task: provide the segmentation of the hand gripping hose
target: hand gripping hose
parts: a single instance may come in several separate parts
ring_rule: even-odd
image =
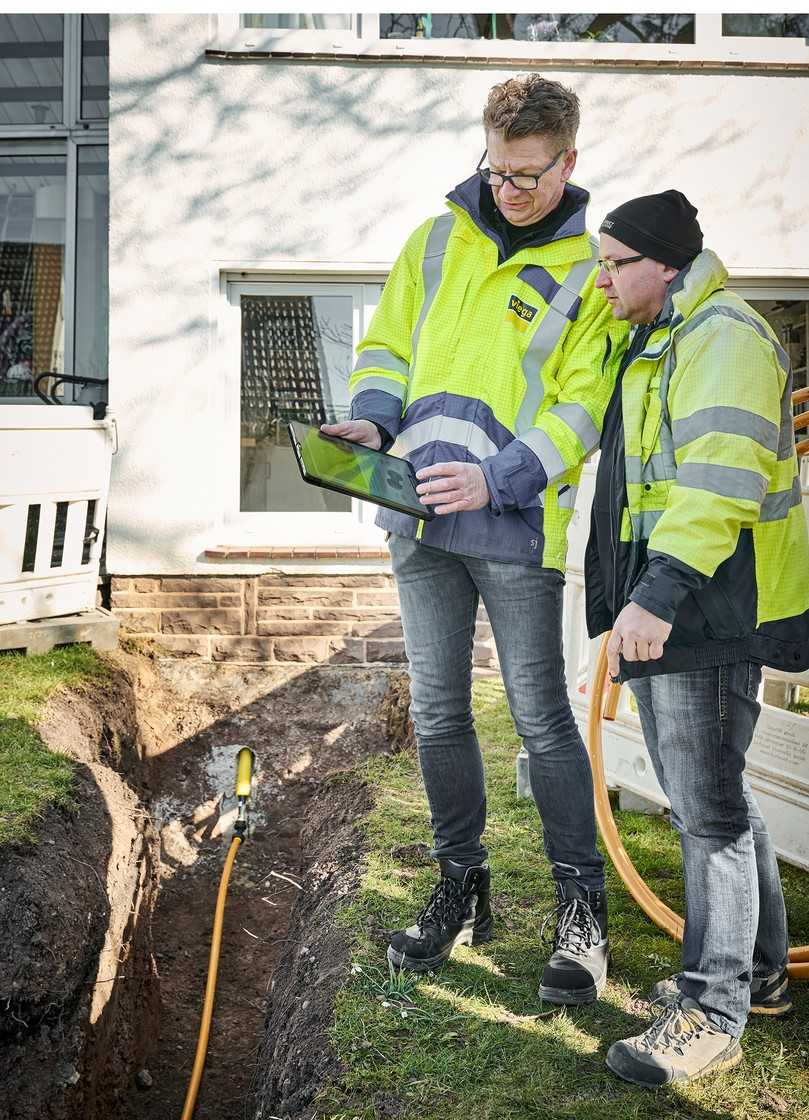
[[[625,849],[618,832],[609,799],[603,763],[602,740],[602,719],[613,720],[616,714],[621,685],[607,684],[607,643],[610,636],[607,632],[602,641],[589,691],[590,697],[587,744],[594,779],[596,817],[601,835],[610,858],[629,892],[649,919],[675,940],[682,941],[684,924],[682,918],[662,902],[641,877]],[[790,948],[788,970],[791,980],[809,980],[809,945]]]
[[[221,878],[216,904],[206,986],[199,1034],[194,1063],[182,1113],[182,1120],[191,1120],[195,1108],[206,1058],[212,1017],[220,952],[225,904],[229,881],[238,848],[247,834],[247,823],[246,808],[251,791],[254,756],[250,748],[244,747],[238,752],[237,761],[236,793],[238,800],[238,815],[234,827],[234,835],[227,854]]]

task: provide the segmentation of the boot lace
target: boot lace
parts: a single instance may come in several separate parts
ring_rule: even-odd
[[[554,950],[561,950],[579,955],[585,955],[601,938],[601,930],[590,906],[586,901],[576,898],[570,898],[562,901],[544,916],[540,928],[540,936],[543,941],[552,945]],[[553,932],[546,932],[554,919],[556,924]]]
[[[639,1046],[651,1053],[664,1053],[672,1051],[684,1057],[684,1049],[692,1040],[700,1037],[703,1033],[712,1031],[711,1025],[703,1015],[685,1007],[678,1001],[667,1006],[661,1002],[659,1014],[644,1034],[640,1037]]]
[[[442,877],[436,885],[427,903],[416,917],[416,925],[422,930],[430,926],[439,928],[443,925],[448,925],[462,921],[465,904],[463,886],[460,882],[448,877]]]

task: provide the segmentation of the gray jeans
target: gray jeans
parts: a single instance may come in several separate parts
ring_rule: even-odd
[[[449,858],[469,866],[484,862],[488,853],[481,840],[487,817],[483,766],[471,709],[471,678],[474,632],[479,599],[484,602],[491,623],[511,713],[528,754],[531,789],[543,824],[545,851],[557,880],[576,877],[584,887],[604,887],[604,859],[597,850],[590,763],[567,698],[562,651],[562,604],[564,580],[558,571],[450,554],[395,535],[388,540],[398,588],[411,685],[411,707],[422,774],[430,806],[436,858]]]
[[[646,744],[659,781],[672,805],[671,823],[680,835],[685,883],[686,915],[680,987],[684,994],[698,1001],[710,1019],[727,1033],[740,1037],[749,1011],[749,983],[753,967],[768,974],[785,967],[788,946],[785,908],[775,853],[765,824],[744,773],[745,758],[760,710],[756,697],[762,669],[749,661],[724,666],[646,678],[630,682],[638,707]]]

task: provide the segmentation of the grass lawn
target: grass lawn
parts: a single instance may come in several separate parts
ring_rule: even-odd
[[[784,1020],[752,1019],[744,1037],[745,1061],[737,1069],[692,1087],[647,1091],[624,1083],[605,1070],[604,1055],[612,1041],[643,1029],[649,1018],[642,996],[654,981],[677,969],[680,948],[642,916],[612,869],[608,867],[612,958],[610,981],[600,1001],[581,1009],[552,1010],[538,1000],[536,989],[547,950],[537,937],[542,916],[555,904],[534,804],[515,797],[515,761],[518,742],[512,730],[501,684],[489,679],[475,683],[475,709],[487,768],[489,819],[486,837],[491,854],[493,903],[497,915],[496,939],[486,946],[457,950],[449,967],[421,979],[409,973],[391,976],[385,958],[383,930],[409,923],[432,889],[435,871],[416,856],[391,850],[430,841],[427,808],[414,759],[404,756],[373,761],[369,774],[376,790],[376,807],[366,826],[371,849],[361,894],[339,917],[352,946],[352,978],[338,1000],[331,1038],[346,1068],[343,1081],[323,1092],[317,1116],[331,1120],[376,1120],[379,1116],[424,1120],[525,1120],[548,1117],[608,1120],[760,1120],[809,1118],[809,986],[794,984],[795,1011]],[[625,845],[654,890],[679,910],[683,901],[679,851],[674,833],[663,819],[623,813],[618,821]],[[809,873],[782,867],[794,943],[809,943]]]
[[[29,657],[0,653],[0,845],[13,841],[34,841],[37,821],[49,805],[69,806],[72,781],[72,763],[65,756],[49,752],[34,727],[50,694],[59,686],[73,686],[86,679],[107,674],[105,667],[89,646],[75,645],[56,649],[47,654]]]

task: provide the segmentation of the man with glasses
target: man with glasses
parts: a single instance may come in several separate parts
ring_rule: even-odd
[[[609,213],[601,226],[601,270],[596,281],[615,317],[634,326],[604,423],[586,564],[588,630],[592,637],[612,629],[608,645],[611,676],[631,683],[646,743],[682,844],[686,905],[682,971],[652,989],[658,1013],[648,1031],[611,1046],[606,1064],[625,1080],[651,1087],[675,1081],[684,1083],[741,1062],[740,1038],[749,1012],[778,1016],[789,1011],[786,914],[775,855],[766,826],[744,774],[745,756],[760,711],[757,698],[762,663],[795,672],[809,667],[809,549],[791,421],[789,359],[767,322],[744,300],[724,288],[728,273],[714,253],[704,249],[696,211],[681,192],[672,190],[632,200]]]
[[[471,710],[471,672],[476,613],[482,598],[492,627],[512,715],[529,755],[530,784],[542,822],[557,895],[554,952],[543,972],[540,994],[552,1003],[577,1004],[594,1000],[606,981],[607,918],[602,857],[597,850],[589,761],[567,698],[562,653],[562,609],[566,540],[583,459],[595,449],[614,380],[609,309],[596,291],[597,251],[584,226],[588,193],[570,182],[577,156],[578,98],[564,86],[534,74],[493,87],[483,115],[487,149],[475,173],[448,194],[448,212],[423,224],[411,235],[388,280],[351,377],[352,419],[324,431],[404,455],[416,466],[421,500],[438,515],[429,523],[382,509],[376,523],[388,531],[393,570],[397,579],[411,682],[411,709],[431,815],[440,880],[411,927],[393,933],[387,956],[397,966],[424,971],[444,963],[455,945],[486,941],[493,935],[487,850],[482,840],[487,812],[483,767]]]

